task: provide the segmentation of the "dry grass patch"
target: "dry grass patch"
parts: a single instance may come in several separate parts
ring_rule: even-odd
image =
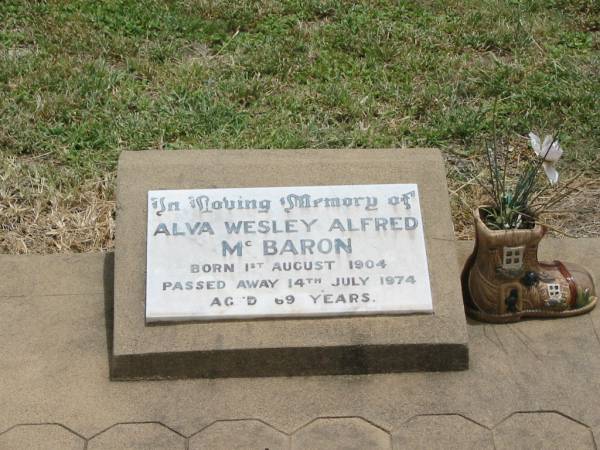
[[[31,159],[9,157],[2,159],[0,167],[0,253],[14,254],[105,251],[114,248],[115,213],[114,174],[107,174],[104,178],[78,185],[75,175],[67,169]],[[600,210],[597,200],[600,196],[600,178],[590,170],[577,181],[578,187],[573,195],[566,198],[545,220],[552,234],[574,237],[600,237]],[[474,239],[472,210],[485,201],[484,192],[474,177],[474,169],[483,167],[479,161],[453,155],[446,155],[447,161],[449,191],[456,238],[461,239]],[[569,173],[560,173],[565,180],[569,178]]]
[[[109,174],[103,179],[78,185],[75,176],[66,169],[54,168],[50,173],[47,164],[41,165],[34,159],[18,159],[14,157],[3,157],[0,163],[0,253],[14,254],[104,251],[113,248],[115,202],[113,198],[113,175]],[[68,189],[57,187],[57,177],[61,186],[71,185]]]
[[[566,169],[562,172],[559,166],[560,176],[559,185],[569,184],[568,194],[557,205],[546,211],[541,220],[548,228],[550,234],[555,236],[574,237],[600,237],[600,207],[598,200],[600,193],[600,178],[598,174],[600,163],[583,170]],[[477,207],[487,203],[486,194],[479,181],[485,180],[485,163],[479,158],[467,158],[450,154],[446,156],[449,192],[455,232],[457,239],[474,239],[474,230],[472,212]],[[512,156],[515,160],[521,155],[532,152],[530,148],[525,146],[512,150]],[[550,193],[540,197],[550,199]]]

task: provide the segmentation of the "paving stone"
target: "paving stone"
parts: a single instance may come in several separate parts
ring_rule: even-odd
[[[190,438],[189,445],[189,450],[253,450],[257,449],[280,450],[289,449],[289,438],[288,436],[257,420],[234,420],[232,421],[222,421],[216,422]]]
[[[588,428],[560,414],[553,412],[534,412],[532,413],[515,413],[494,428],[494,439],[497,450],[513,449],[595,449],[592,433]]]
[[[136,450],[172,450],[185,450],[185,438],[179,435],[160,424],[154,423],[135,423],[133,424],[118,424],[112,427],[96,436],[88,442],[87,450],[117,450],[121,449]]]
[[[0,435],[0,449],[13,450],[83,450],[86,442],[81,438],[60,425],[48,424],[43,425],[19,425]]]
[[[326,418],[315,420],[294,433],[292,437],[292,450],[366,450],[391,449],[391,439],[388,433],[360,418]]]
[[[116,423],[152,421],[164,423],[185,435],[191,435],[218,419],[259,419],[279,430],[293,430],[320,417],[363,417],[370,423],[397,431],[413,416],[460,413],[494,430],[495,440],[505,448],[527,442],[519,433],[500,434],[511,422],[501,422],[515,411],[556,411],[591,427],[600,425],[600,347],[593,325],[600,331],[600,306],[584,316],[555,320],[531,320],[509,325],[492,325],[469,321],[470,367],[468,371],[440,373],[435,372],[348,376],[208,379],[150,382],[110,382],[107,349],[111,339],[112,254],[95,254],[42,256],[34,255],[16,257],[0,255],[0,340],[2,347],[0,362],[0,432],[20,423],[63,423],[80,436],[93,436]],[[593,270],[596,280],[600,282],[600,239],[549,239],[542,243],[541,258],[579,262]],[[554,429],[583,429],[558,415]],[[472,249],[473,242],[457,242],[463,260]],[[543,434],[552,444],[556,431]],[[298,432],[301,438],[306,431],[304,426]]]
[[[394,450],[407,449],[421,449],[425,450],[446,449],[493,449],[494,445],[491,431],[459,415],[451,414],[447,415],[440,415],[418,416],[411,419],[393,433]]]
[[[596,444],[596,448],[597,448],[599,443],[600,443],[600,425],[599,425],[592,430],[594,438]]]

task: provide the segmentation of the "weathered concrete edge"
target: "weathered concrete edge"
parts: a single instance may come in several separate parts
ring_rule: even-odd
[[[469,366],[469,354],[467,342],[461,343],[377,345],[318,348],[299,347],[294,348],[254,349],[216,351],[119,355],[112,355],[110,378],[115,381],[165,379],[204,378],[228,378],[290,376],[348,375],[428,371],[454,371],[467,370]]]

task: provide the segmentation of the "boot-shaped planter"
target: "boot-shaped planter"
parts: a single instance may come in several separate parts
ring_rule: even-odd
[[[545,233],[545,228],[538,224],[529,229],[493,230],[487,227],[481,217],[480,210],[474,210],[476,233],[476,240],[474,252],[467,261],[461,277],[466,313],[477,320],[501,323],[518,321],[523,317],[560,317],[577,315],[590,311],[596,305],[597,299],[592,277],[585,269],[574,264],[557,261],[549,262],[539,262],[537,257],[538,245]]]

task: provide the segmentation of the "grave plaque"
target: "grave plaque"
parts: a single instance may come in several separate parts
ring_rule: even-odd
[[[146,307],[146,321],[162,321],[414,313],[432,313],[432,303],[418,188],[415,184],[389,184],[383,185],[310,186],[298,187],[219,189],[153,190],[148,192]]]
[[[110,274],[114,273],[114,300],[107,296],[107,312],[114,306],[110,375],[113,380],[160,379],[167,378],[332,375],[434,370],[462,370],[468,368],[468,341],[443,160],[439,151],[428,149],[224,150],[122,152],[118,165],[114,271],[108,266],[106,283],[113,283]]]

